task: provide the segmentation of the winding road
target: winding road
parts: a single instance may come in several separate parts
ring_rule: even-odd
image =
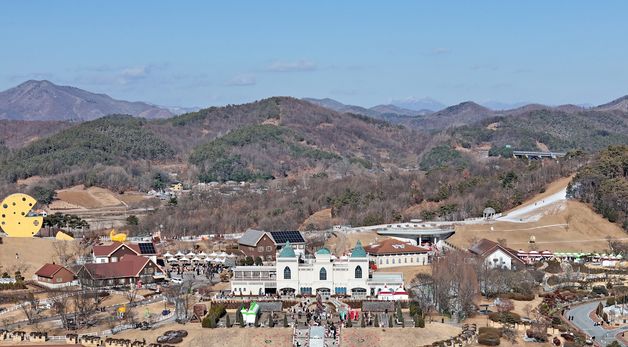
[[[605,346],[615,340],[615,336],[622,331],[628,332],[628,329],[624,328],[618,328],[610,330],[605,329],[600,326],[595,326],[593,321],[589,316],[590,313],[596,309],[600,301],[596,301],[576,306],[575,306],[565,312],[565,317],[574,316],[574,320],[570,322],[580,330],[593,337],[595,337],[595,340],[603,346]],[[619,341],[621,345],[626,346],[626,344]]]

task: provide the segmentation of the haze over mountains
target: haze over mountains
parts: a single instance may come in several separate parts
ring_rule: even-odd
[[[109,95],[92,93],[81,89],[69,86],[60,86],[46,80],[29,80],[13,88],[0,92],[0,118],[4,119],[23,120],[90,120],[111,114],[127,114],[147,118],[164,118],[173,116],[172,111],[142,102],[132,102],[113,99]]]

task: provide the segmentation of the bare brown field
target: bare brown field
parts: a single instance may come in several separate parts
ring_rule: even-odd
[[[474,239],[486,238],[495,241],[499,239],[506,239],[509,247],[516,249],[532,250],[532,249],[557,251],[588,252],[603,251],[608,248],[607,236],[618,239],[626,238],[625,232],[618,226],[609,222],[601,216],[597,214],[584,204],[574,201],[563,202],[565,208],[557,211],[555,215],[546,215],[536,222],[524,223],[498,222],[483,224],[459,225],[455,227],[456,232],[448,241],[456,246],[467,249]],[[536,243],[528,244],[531,236],[535,237]]]
[[[331,227],[332,223],[332,217],[331,208],[327,208],[314,213],[306,219],[299,228],[299,230],[307,230],[309,225],[313,225],[315,229],[325,229]]]
[[[116,195],[107,189],[96,187],[85,188],[84,186],[80,185],[70,188],[57,191],[57,199],[73,205],[76,205],[88,209],[114,206],[118,206],[123,203],[116,197]]]
[[[341,340],[340,345],[350,347],[359,347],[366,346],[370,347],[377,346],[388,346],[405,347],[427,345],[440,340],[447,339],[460,333],[461,329],[455,326],[439,323],[428,323],[425,328],[412,328],[414,327],[385,329],[379,328],[351,328],[343,329],[341,333]]]
[[[13,238],[5,237],[0,245],[0,264],[2,267],[2,271],[12,272],[20,268],[23,270],[23,275],[26,279],[30,279],[34,274],[43,264],[56,261],[53,244],[56,240],[36,238]],[[72,249],[75,241],[61,241],[69,243],[67,248]],[[18,252],[19,258],[15,257]]]
[[[455,228],[456,232],[448,241],[457,246],[465,249],[469,247],[473,240],[484,238],[496,241],[500,239],[506,239],[509,247],[516,249],[533,250],[531,249],[557,251],[586,252],[605,251],[608,247],[607,237],[619,239],[626,238],[626,233],[617,225],[608,221],[585,204],[575,201],[568,200],[555,203],[547,208],[544,215],[537,221],[525,223],[517,223],[500,221],[482,224],[457,225]],[[526,206],[549,196],[565,188],[570,181],[570,176],[556,181],[549,185],[544,193],[538,195],[524,203],[520,207]],[[536,242],[533,244],[528,244],[531,236],[535,236]]]
[[[156,342],[157,337],[167,330],[174,330],[185,329],[189,334],[178,346],[192,347],[211,346],[226,346],[241,347],[264,346],[292,346],[292,328],[223,328],[211,329],[203,328],[198,324],[188,324],[184,325],[174,324],[170,324],[152,331],[147,331],[131,330],[119,333],[115,337],[120,338],[141,340],[145,338],[147,342]]]
[[[347,252],[354,247],[359,239],[364,246],[375,242],[386,237],[380,236],[374,231],[365,232],[337,233],[336,232],[337,236],[333,236],[325,241],[325,246],[328,248],[335,254],[340,255]]]

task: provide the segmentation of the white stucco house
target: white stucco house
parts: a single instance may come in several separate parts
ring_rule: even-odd
[[[469,249],[470,252],[482,258],[488,268],[499,268],[511,270],[515,270],[523,268],[525,264],[523,260],[519,258],[516,251],[507,247],[503,246],[496,242],[487,239],[483,239],[472,245]]]

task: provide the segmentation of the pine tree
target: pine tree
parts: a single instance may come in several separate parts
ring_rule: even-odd
[[[364,315],[364,313],[361,318],[361,321],[360,326],[363,328],[367,327],[366,326]]]
[[[374,327],[379,327],[379,323],[378,314],[375,314],[374,323],[374,325],[373,323]]]
[[[230,318],[229,314],[226,314],[226,323],[225,323],[227,328],[230,328],[231,326]]]
[[[285,328],[289,327],[288,326],[287,314],[284,314],[283,321],[283,327]]]
[[[272,317],[272,311],[269,315],[268,323],[268,327],[272,328],[273,326],[274,328],[274,323]]]
[[[389,328],[390,328],[394,327],[393,323],[394,325],[393,317],[391,314],[389,317],[389,323],[388,321]]]

